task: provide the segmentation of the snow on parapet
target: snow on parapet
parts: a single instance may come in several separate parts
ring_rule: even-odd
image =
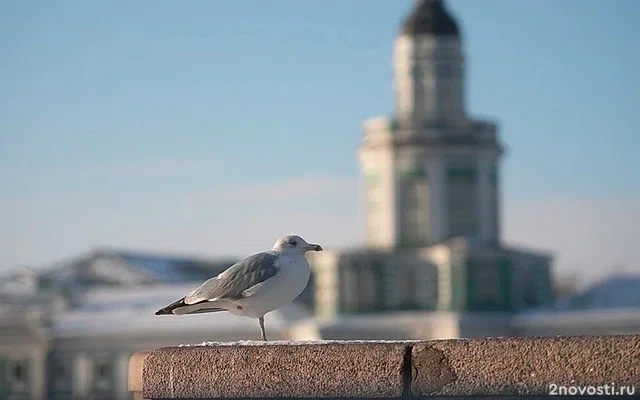
[[[278,346],[323,345],[352,345],[375,344],[396,344],[419,343],[423,341],[417,340],[304,340],[300,341],[286,340],[276,340],[272,341],[246,341],[224,342],[204,342],[197,344],[182,344],[177,347],[206,347],[241,346]]]

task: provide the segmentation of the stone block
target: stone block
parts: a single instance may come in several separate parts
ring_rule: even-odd
[[[636,386],[640,385],[640,336],[602,336],[592,337],[577,337],[531,338],[504,338],[423,342],[412,347],[412,371],[411,394],[418,395],[549,395],[554,385],[569,387],[582,387],[612,384],[617,387],[625,385]]]
[[[182,398],[287,397],[399,397],[403,394],[405,354],[409,354],[409,347],[403,342],[331,342],[279,344],[273,342],[266,344],[224,344],[200,346],[161,348],[150,353],[144,362],[142,394],[145,399]]]

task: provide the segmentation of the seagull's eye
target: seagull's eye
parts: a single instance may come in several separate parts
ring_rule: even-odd
[[[291,239],[290,244],[295,247],[297,245],[297,241],[296,240],[292,240]]]

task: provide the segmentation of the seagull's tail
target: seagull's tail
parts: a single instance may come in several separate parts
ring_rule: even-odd
[[[179,315],[190,314],[205,313],[222,311],[226,311],[225,309],[217,307],[212,306],[211,302],[205,300],[197,303],[191,304],[184,303],[185,298],[182,298],[155,312],[155,315]]]

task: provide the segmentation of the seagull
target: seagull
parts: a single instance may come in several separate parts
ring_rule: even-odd
[[[226,311],[236,315],[259,319],[262,340],[267,341],[264,323],[264,315],[293,301],[305,288],[310,278],[310,267],[305,255],[307,251],[323,251],[321,245],[308,243],[299,235],[287,235],[278,239],[271,250],[252,255],[238,262],[216,276],[206,281],[200,286],[182,298],[157,311],[154,315],[180,315]]]

